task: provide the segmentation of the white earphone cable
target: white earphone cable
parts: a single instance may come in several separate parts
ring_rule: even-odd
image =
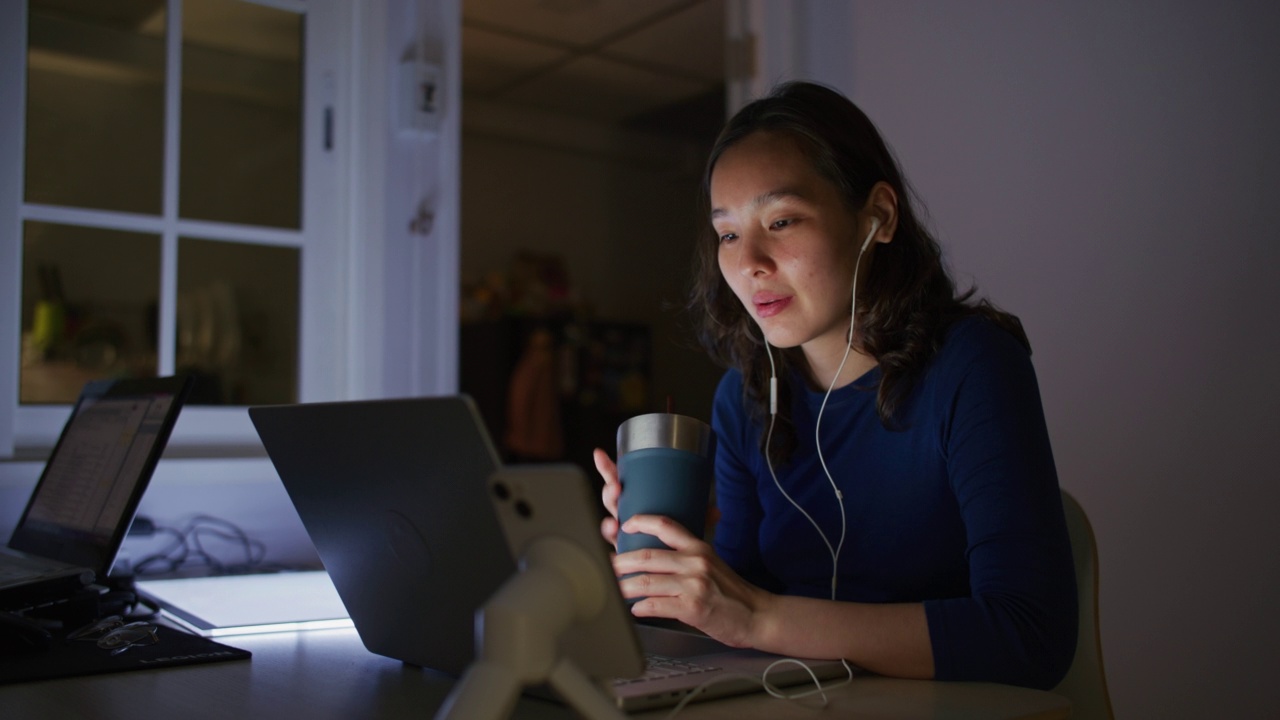
[[[862,257],[880,224],[873,219],[871,229],[858,253],[852,280],[850,326],[844,354],[823,398],[815,423],[814,441],[819,462],[837,500],[841,518],[840,538],[834,547],[828,537],[811,515],[806,511],[785,491],[777,477],[768,453],[776,419],[776,368],[767,338],[764,343],[771,370],[770,383],[770,420],[766,438],[764,455],[771,476],[780,493],[802,514],[817,531],[827,548],[832,560],[831,600],[837,599],[838,563],[847,533],[847,517],[843,502],[843,495],[831,474],[821,450],[820,433],[821,420],[830,397],[847,361],[852,348],[856,326],[857,281]]]
[[[818,533],[827,548],[832,560],[831,599],[836,601],[839,557],[846,537],[847,522],[842,493],[832,477],[821,451],[820,426],[825,407],[852,349],[856,320],[856,297],[857,277],[862,257],[879,225],[873,218],[871,230],[859,251],[855,265],[852,291],[850,328],[844,355],[824,396],[815,423],[815,445],[821,466],[834,492],[840,509],[841,521],[840,539],[834,547],[816,520],[787,493],[778,479],[768,452],[771,442],[777,415],[777,378],[776,367],[767,338],[763,340],[770,367],[769,403],[770,418],[765,441],[764,455],[769,472],[777,488],[790,504],[804,516]],[[811,669],[802,661],[786,657],[769,665],[759,678],[749,678],[760,683],[769,694],[775,697],[793,701],[816,695],[821,698],[821,706],[825,707],[827,703],[826,691],[851,683],[855,672],[846,660],[840,659],[847,674],[845,678],[837,682],[824,686]],[[799,664],[808,671],[813,681],[813,689],[787,694],[768,682],[768,674],[777,666],[786,663]],[[730,678],[720,677],[703,684],[684,697],[666,717],[671,719],[707,687]]]

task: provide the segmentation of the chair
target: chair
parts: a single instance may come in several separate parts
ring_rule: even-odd
[[[1071,495],[1063,490],[1062,499],[1074,560],[1079,608],[1078,640],[1074,659],[1065,677],[1053,692],[1068,698],[1072,703],[1072,717],[1090,720],[1113,720],[1113,713],[1108,692],[1101,648],[1098,614],[1098,557],[1096,541],[1091,525],[1082,507]]]

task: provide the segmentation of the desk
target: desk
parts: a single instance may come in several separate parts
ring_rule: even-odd
[[[0,686],[0,708],[5,718],[40,720],[71,717],[110,720],[139,720],[151,718],[220,718],[278,720],[293,718],[431,718],[453,685],[449,678],[365,651],[354,629],[282,633],[231,638],[225,643],[252,651],[252,660]],[[1008,719],[1021,718],[1044,720],[1069,717],[1069,701],[1051,693],[992,684],[972,683],[945,683],[864,677],[830,694],[830,706],[821,712],[759,693],[689,705],[676,717],[682,720],[717,720],[845,718],[873,719],[906,718]],[[524,698],[514,716],[531,720],[561,720],[575,717],[569,709],[552,702]],[[664,717],[667,711],[655,711],[635,717],[653,720]]]

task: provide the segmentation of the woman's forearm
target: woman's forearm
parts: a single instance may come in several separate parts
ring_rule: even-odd
[[[934,664],[924,605],[918,603],[880,604],[841,602],[793,596],[771,595],[757,610],[752,621],[751,646],[761,650],[792,657],[843,658],[865,669],[881,674],[898,677],[932,679],[934,675]]]

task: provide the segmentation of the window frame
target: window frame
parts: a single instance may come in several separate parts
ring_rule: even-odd
[[[0,311],[0,458],[17,452],[39,454],[53,446],[70,411],[70,405],[19,405],[22,224],[32,220],[145,232],[159,235],[162,243],[158,371],[170,372],[174,365],[176,321],[177,243],[179,237],[240,241],[296,247],[300,250],[300,275],[298,385],[300,402],[358,397],[362,388],[352,383],[351,367],[358,354],[352,341],[351,318],[361,315],[364,303],[352,291],[350,258],[354,256],[348,206],[356,199],[347,180],[352,153],[345,143],[334,143],[335,126],[347,125],[334,111],[345,98],[353,35],[352,16],[362,12],[339,0],[250,0],[258,4],[304,14],[304,69],[302,117],[302,220],[300,230],[244,226],[178,218],[178,105],[181,95],[182,0],[170,0],[167,7],[164,193],[161,215],[155,216],[24,203],[24,185],[28,3],[19,3],[18,19],[0,26],[0,106],[14,109],[0,114],[0,290],[9,300]],[[243,406],[185,408],[169,444],[177,447],[258,447],[258,440]]]

